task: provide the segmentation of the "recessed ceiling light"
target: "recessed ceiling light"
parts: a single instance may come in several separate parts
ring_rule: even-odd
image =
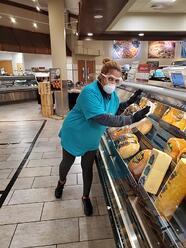
[[[16,23],[16,19],[14,17],[10,17],[10,19],[12,23]]]
[[[94,35],[92,34],[94,33],[87,33],[87,34],[89,37]]]
[[[33,26],[34,28],[38,28],[37,22],[36,24],[34,21]]]
[[[36,2],[36,0],[31,0],[34,2]]]
[[[40,11],[40,7],[38,6],[36,6],[37,11]]]
[[[144,33],[139,33],[138,36],[142,37],[143,35],[144,37]]]
[[[0,20],[2,17],[3,16],[0,16]]]
[[[76,36],[80,35],[77,33],[79,32],[74,33],[76,34]]]
[[[97,19],[102,19],[103,17],[103,15],[94,15],[94,18]]]

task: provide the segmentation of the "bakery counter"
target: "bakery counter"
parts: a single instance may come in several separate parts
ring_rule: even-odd
[[[38,87],[36,86],[14,86],[10,87],[4,88],[0,88],[0,104],[10,103],[15,102],[21,101],[36,100],[38,95]]]

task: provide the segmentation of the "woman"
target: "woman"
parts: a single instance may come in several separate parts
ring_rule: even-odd
[[[144,118],[149,111],[149,106],[143,109],[131,116],[118,115],[129,105],[134,102],[141,93],[141,91],[137,91],[127,102],[119,104],[119,99],[115,91],[116,87],[122,80],[121,75],[122,75],[120,66],[114,61],[107,60],[101,69],[101,73],[97,80],[93,82],[84,88],[78,98],[75,106],[68,114],[64,121],[64,122],[59,134],[61,138],[61,144],[63,148],[63,159],[60,165],[59,170],[60,179],[56,188],[55,193],[56,198],[61,198],[66,180],[66,177],[77,155],[82,157],[81,162],[83,177],[83,195],[82,200],[84,207],[84,211],[87,216],[92,215],[93,211],[92,205],[89,196],[91,186],[93,177],[93,164],[96,152],[98,148],[101,137],[104,133],[107,127],[119,127],[132,124]]]

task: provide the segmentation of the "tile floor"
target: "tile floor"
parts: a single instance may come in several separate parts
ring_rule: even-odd
[[[69,173],[66,186],[64,190],[63,200],[56,200],[54,196],[54,190],[58,177],[58,168],[61,158],[61,150],[57,135],[62,121],[48,119],[45,126],[37,140],[35,145],[20,174],[0,210],[0,247],[3,248],[44,247],[49,248],[115,248],[112,232],[97,171],[94,165],[94,179],[91,194],[92,200],[94,207],[94,215],[91,217],[85,217],[83,212],[81,200],[82,190],[82,178],[80,162],[80,158],[77,158]],[[0,106],[0,192],[5,189],[28,150],[32,142],[42,123],[43,118],[40,113],[40,109],[36,102]]]

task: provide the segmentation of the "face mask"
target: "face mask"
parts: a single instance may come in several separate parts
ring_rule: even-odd
[[[107,84],[103,86],[104,91],[108,94],[112,94],[115,90],[116,89],[116,85],[114,84]]]

